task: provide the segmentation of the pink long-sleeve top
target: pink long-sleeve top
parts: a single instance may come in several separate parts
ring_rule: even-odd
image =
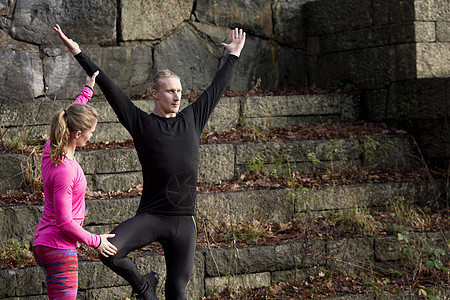
[[[75,158],[71,159],[65,157],[56,167],[52,162],[49,151],[50,139],[45,144],[41,165],[42,167],[42,176],[44,187],[45,202],[42,217],[37,227],[33,242],[33,246],[40,245],[60,249],[73,249],[77,247],[77,243],[81,242],[87,245],[96,248],[100,243],[100,237],[87,231],[82,228],[85,214],[85,195],[87,183],[83,170],[78,163]],[[85,87],[77,98],[74,103],[86,103],[91,99],[93,92],[89,87]]]

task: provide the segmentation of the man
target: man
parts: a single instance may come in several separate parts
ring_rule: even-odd
[[[152,87],[152,95],[155,101],[153,113],[149,114],[136,107],[125,93],[94,63],[80,49],[77,43],[65,36],[57,24],[54,29],[89,76],[98,70],[97,83],[122,124],[132,136],[142,168],[143,176],[143,190],[139,207],[135,216],[118,225],[111,233],[116,235],[109,241],[118,248],[115,255],[101,258],[104,264],[128,281],[141,299],[157,299],[155,290],[159,277],[153,272],[144,275],[140,274],[135,265],[127,255],[132,251],[141,248],[156,240],[163,246],[167,273],[165,292],[166,299],[184,299],[185,290],[193,269],[196,239],[195,208],[198,162],[199,142],[202,130],[228,84],[234,66],[244,46],[246,35],[241,29],[232,29],[232,39],[229,44],[220,43],[230,53],[216,74],[211,84],[199,97],[196,101],[179,112],[182,89],[180,78],[169,70],[160,71],[155,76]]]

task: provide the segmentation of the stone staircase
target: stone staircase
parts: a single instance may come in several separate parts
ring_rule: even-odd
[[[362,167],[377,169],[413,169],[420,165],[412,137],[406,133],[385,131],[369,136],[358,136],[334,139],[298,140],[206,144],[200,146],[199,183],[219,183],[238,179],[257,162],[260,169],[267,171],[299,170],[304,174],[340,167]],[[194,270],[187,292],[187,298],[196,299],[232,284],[243,284],[249,287],[267,286],[277,282],[299,280],[317,272],[322,267],[331,266],[351,272],[353,268],[345,264],[337,264],[328,258],[332,257],[366,266],[398,259],[398,240],[390,236],[379,238],[339,238],[328,240],[291,241],[280,245],[238,248],[201,249],[197,251]],[[197,199],[198,221],[242,223],[254,220],[265,222],[288,222],[292,217],[306,215],[318,216],[352,208],[356,204],[370,208],[382,208],[394,198],[408,199],[418,204],[429,204],[435,202],[437,197],[446,194],[445,183],[440,181],[413,180],[404,182],[364,183],[331,186],[324,188],[304,188],[296,190],[296,197],[288,197],[289,188],[264,189],[229,192],[200,192]],[[248,127],[257,133],[262,128],[275,128],[306,123],[321,125],[337,122],[364,125],[359,122],[359,94],[330,94],[278,96],[241,96],[222,99],[206,127],[205,132],[214,132]],[[89,190],[103,192],[126,191],[139,185],[142,179],[140,165],[133,147],[128,146],[120,148],[78,150],[76,156],[87,176]],[[3,140],[12,140],[21,135],[32,139],[44,137],[52,112],[70,103],[61,101],[43,101],[38,103],[2,107],[1,114]],[[79,287],[79,299],[125,299],[131,295],[131,290],[125,282],[98,262],[81,262],[80,266]],[[93,232],[100,233],[109,231],[121,222],[134,215],[139,201],[138,197],[87,200],[85,228]],[[37,267],[0,271],[0,299],[45,299],[45,284],[41,270]],[[41,205],[0,206],[0,236],[6,240],[12,238],[30,243],[42,211]],[[38,150],[32,154],[8,153],[0,154],[1,177],[0,186],[2,192],[12,189],[26,189],[30,185],[22,174],[26,165],[35,174],[39,173],[40,154]],[[92,142],[126,141],[131,138],[118,122],[112,110],[104,100],[100,98],[91,100],[101,116]],[[164,280],[164,256],[147,254],[134,257],[140,269],[157,271]],[[428,245],[445,248],[447,232],[412,234],[412,241],[428,240]],[[154,108],[151,100],[136,100],[136,105],[149,112]],[[194,100],[183,100],[183,107]],[[161,298],[163,288],[159,288]]]

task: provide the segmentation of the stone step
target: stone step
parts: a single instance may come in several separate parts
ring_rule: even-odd
[[[446,194],[445,182],[413,181],[411,182],[395,182],[340,185],[332,186],[321,189],[311,188],[260,190],[251,190],[235,192],[203,193],[198,193],[196,209],[199,220],[206,218],[215,224],[224,222],[243,223],[255,220],[263,222],[287,222],[294,217],[303,215],[318,216],[332,214],[342,210],[354,208],[357,204],[362,207],[377,208],[381,209],[395,199],[405,199],[419,205],[423,205],[435,203],[436,199]],[[118,224],[133,216],[137,210],[140,198],[131,198],[86,200],[86,218],[83,226],[89,231],[99,234],[109,232]],[[28,242],[32,240],[35,229],[41,217],[43,205],[17,205],[15,206],[0,206],[0,236],[5,239],[13,238],[22,241]]]
[[[363,268],[370,269],[381,267],[383,263],[388,263],[391,268],[395,266],[400,258],[400,249],[405,246],[413,246],[420,253],[424,245],[438,249],[445,249],[450,231],[441,232],[410,233],[408,243],[399,241],[396,236],[366,237],[353,237],[307,240],[295,240],[274,245],[244,247],[216,248],[200,249],[196,251],[193,272],[186,291],[186,299],[196,299],[219,292],[228,286],[232,288],[237,287],[255,288],[274,285],[279,282],[300,282],[325,270],[334,270],[345,271],[350,275],[359,274]],[[124,299],[131,298],[131,287],[122,279],[98,261],[79,262],[79,286],[77,299]],[[27,299],[40,300],[46,299],[45,280],[42,271],[38,266],[19,269],[0,270],[0,299],[8,299],[23,300]],[[132,257],[141,273],[155,271],[161,277],[156,291],[160,299],[164,299],[162,293],[166,274],[164,256],[151,254],[140,254]],[[445,262],[448,258],[442,258]]]
[[[315,94],[313,95],[269,96],[235,97],[222,98],[213,113],[205,128],[206,131],[218,131],[241,127],[265,127],[272,128],[276,127],[293,126],[303,122],[315,123],[332,122],[351,122],[357,120],[359,115],[359,96],[355,94]],[[56,110],[63,109],[74,101],[50,101],[46,99],[32,103],[9,105],[3,105],[0,110],[0,116],[3,140],[26,139],[39,139],[48,134],[49,123],[52,115]],[[107,102],[100,98],[91,100],[89,103],[96,108],[99,114],[99,122],[91,141],[122,141],[132,138],[119,122],[115,114]],[[133,102],[143,110],[149,113],[153,111],[154,104],[153,100],[137,100]],[[181,103],[181,109],[196,100],[194,99],[183,99]]]
[[[408,135],[400,134],[396,135],[378,135],[369,137],[328,140],[314,140],[213,144],[200,145],[199,154],[199,169],[198,176],[199,182],[221,182],[236,179],[243,173],[251,169],[260,169],[268,173],[277,172],[281,173],[291,170],[296,170],[308,173],[312,171],[336,170],[351,166],[364,166],[372,168],[409,168],[413,166],[415,161],[412,138]],[[141,166],[134,148],[121,149],[83,150],[76,151],[76,157],[87,177],[89,190],[106,192],[117,191],[126,191],[142,183]],[[30,156],[17,154],[0,154],[0,166],[4,171],[0,176],[0,190],[17,189],[24,188],[27,178],[20,174],[31,176],[26,170],[32,170],[39,179],[41,157],[39,153],[34,153]]]

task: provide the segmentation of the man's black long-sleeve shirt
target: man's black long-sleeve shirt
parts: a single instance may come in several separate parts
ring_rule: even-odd
[[[195,208],[197,177],[199,158],[199,144],[201,133],[206,123],[228,84],[234,66],[239,57],[229,54],[216,74],[210,86],[190,105],[181,111],[173,118],[164,118],[152,113],[148,114],[137,107],[130,100],[123,97],[106,97],[121,122],[130,133],[134,142],[142,168],[143,176],[143,192],[137,213],[146,213],[166,215],[195,215]]]

